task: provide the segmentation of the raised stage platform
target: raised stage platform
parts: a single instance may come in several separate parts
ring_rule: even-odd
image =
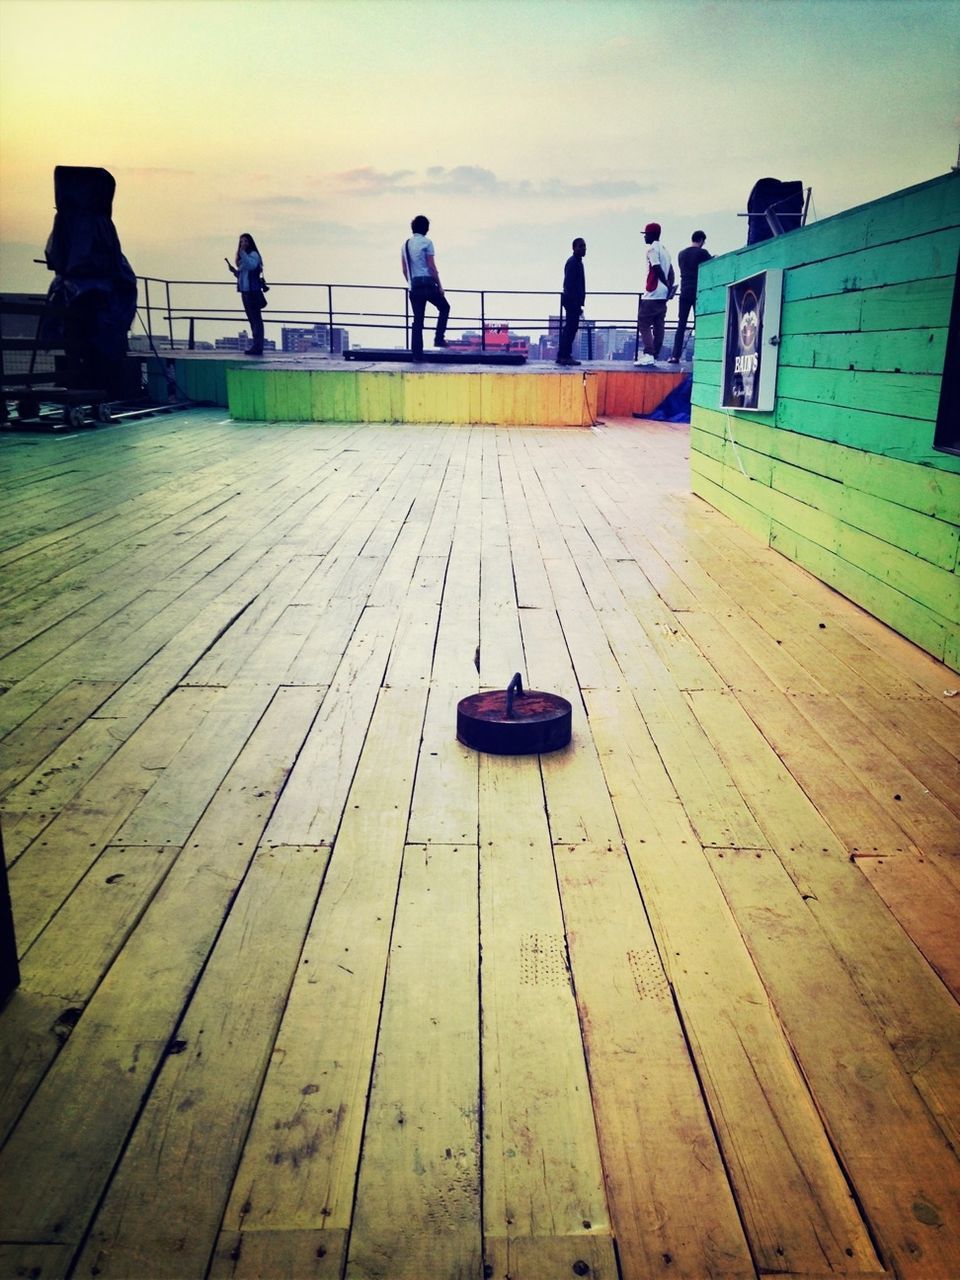
[[[589,426],[600,417],[651,413],[690,371],[647,370],[618,362],[596,362],[564,370],[551,363],[491,367],[471,364],[417,366],[373,361],[367,364],[311,354],[246,358],[222,353],[177,351],[148,361],[152,394],[162,398],[167,373],[172,372],[178,394],[192,402],[223,405],[234,418],[255,421],[300,421],[453,423],[554,426]]]

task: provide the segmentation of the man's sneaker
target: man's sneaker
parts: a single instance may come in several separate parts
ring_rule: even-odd
[[[641,353],[636,356],[635,361],[636,365],[642,365],[647,366],[652,365],[656,362],[652,355],[645,353]]]
[[[671,364],[679,364],[680,362],[678,357],[674,356],[667,357],[666,363]]]
[[[433,344],[434,348],[448,348],[450,344],[446,341],[441,339],[442,340],[435,340]]]

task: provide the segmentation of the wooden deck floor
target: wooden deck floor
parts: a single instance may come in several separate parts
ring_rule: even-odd
[[[867,1275],[953,1280],[960,1276],[960,933],[960,696],[960,679],[689,495],[684,428],[620,421],[593,430],[337,425],[247,426],[201,411],[69,438],[2,438],[9,511],[3,522],[2,816],[24,981],[0,1016],[0,1274],[6,1277],[211,1277],[548,1280]],[[504,685],[513,673],[574,701],[572,746],[545,758],[477,757],[454,740],[456,700],[479,687]]]

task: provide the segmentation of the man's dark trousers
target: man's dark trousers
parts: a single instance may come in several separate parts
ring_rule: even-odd
[[[683,348],[687,324],[691,310],[693,310],[696,296],[695,292],[685,294],[681,291],[679,295],[677,327],[672,354],[675,359],[679,360]]]
[[[638,326],[644,353],[658,358],[664,340],[665,320],[667,305],[666,299],[641,300],[639,309]]]
[[[558,354],[558,359],[571,359],[573,342],[577,333],[582,312],[582,307],[564,303],[565,318],[559,341]]]
[[[438,316],[435,337],[435,345],[443,342],[450,306],[433,277],[422,278],[416,276],[410,288],[410,298],[413,317],[411,340],[411,351],[415,357],[423,355],[423,332],[425,309],[428,302],[437,308]]]

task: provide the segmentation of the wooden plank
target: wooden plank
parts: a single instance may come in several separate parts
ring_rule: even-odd
[[[543,1280],[548,1277],[586,1276],[593,1280],[617,1280],[620,1274],[612,1241],[606,1234],[588,1234],[586,1228],[581,1234],[555,1237],[512,1237],[503,1239],[491,1238],[484,1240],[484,1280]]]
[[[156,1068],[169,1050],[181,1015],[249,865],[267,817],[286,776],[290,757],[302,740],[318,700],[314,690],[281,690],[258,730],[247,745],[193,835],[89,1004],[0,1155],[0,1239],[79,1244],[149,1088]],[[53,1141],[59,1157],[51,1162],[47,1154]]]
[[[183,845],[234,761],[262,717],[276,690],[274,684],[239,685],[224,690],[164,770],[162,775],[139,802],[117,831],[113,843],[131,845]]]
[[[107,846],[59,911],[56,928],[47,927],[21,958],[21,989],[56,996],[74,1005],[81,1005],[89,998],[120,950],[181,850],[178,846]]]
[[[566,932],[582,1032],[590,1066],[591,1085],[612,1222],[623,1274],[637,1277],[664,1274],[696,1280],[711,1275],[754,1277],[751,1257],[676,1010],[629,860],[622,850],[609,851],[590,845],[556,846],[555,851]]]
[[[876,857],[856,857],[855,862],[923,955],[956,999],[960,1001],[960,960],[956,940],[960,933],[960,892],[954,884],[945,879],[933,865],[922,858],[903,853],[892,858]]]
[[[0,1143],[5,1142],[43,1076],[75,1025],[81,1010],[62,999],[28,991],[21,988],[12,993],[3,1008],[0,1039]]]
[[[13,862],[86,784],[122,745],[128,735],[111,720],[91,718],[71,734],[69,738],[5,796],[1,804],[4,845],[9,862]]]
[[[0,793],[6,792],[26,776],[60,746],[83,721],[109,699],[119,686],[116,682],[74,680],[65,686],[15,730],[4,738],[0,750]]]
[[[170,697],[106,763],[83,790],[48,824],[11,869],[10,879],[19,947],[26,949],[95,860],[102,848],[111,843],[123,822],[153,785],[207,712],[214,706],[221,691],[209,689],[181,690]]]
[[[314,886],[322,882],[330,850],[302,847],[258,849],[182,1022],[177,1026],[175,1048],[166,1055],[143,1112],[97,1213],[77,1263],[80,1274],[122,1277],[148,1274],[155,1278],[203,1274],[214,1243],[261,1079],[265,1071],[314,902]]]
[[[344,805],[374,709],[399,617],[395,609],[366,609],[353,635],[308,737],[294,765],[287,785],[265,833],[268,844],[332,844],[340,822]]]
[[[351,1224],[355,1181],[412,783],[424,712],[425,690],[381,690],[366,748],[360,759],[331,861],[309,930],[223,1222],[224,1231],[302,1230],[345,1231]]]
[[[886,1266],[905,1277],[951,1276],[960,1253],[960,1227],[955,1219],[955,1206],[960,1203],[960,1169],[937,1128],[869,1014],[776,855],[716,851],[711,861],[773,1000],[855,1190],[867,1214]]]
[[[479,935],[476,846],[456,847],[435,844],[405,848],[371,1093],[368,1107],[347,1270],[351,1274],[394,1280],[420,1280],[426,1275],[475,1277],[480,1274],[482,1253],[480,1226],[480,1132]]]
[[[275,1280],[279,1276],[295,1277],[299,1280],[341,1280],[346,1254],[348,1234],[345,1230],[334,1231],[305,1229],[272,1231],[222,1231],[208,1274],[211,1280]]]
[[[483,1019],[484,1102],[483,1207],[484,1240],[579,1234],[586,1220],[594,1230],[609,1230],[599,1152],[577,1014],[565,952],[563,923],[551,846],[544,815],[540,777],[535,758],[483,756],[481,766],[480,851],[481,994]]]
[[[960,1052],[956,1006],[905,934],[895,928],[883,904],[870,892],[850,861],[845,848],[743,708],[731,697],[704,693],[691,698],[699,718],[725,757],[754,808],[768,839],[845,966],[905,1070],[955,1147],[960,1148]],[[908,851],[895,854],[898,859],[914,856]]]
[[[594,692],[586,696],[591,723],[618,818],[677,1001],[756,1263],[760,1269],[815,1270],[830,1265],[878,1270],[867,1230],[850,1199],[846,1183],[766,993],[701,847],[686,820],[638,712],[624,694]]]

